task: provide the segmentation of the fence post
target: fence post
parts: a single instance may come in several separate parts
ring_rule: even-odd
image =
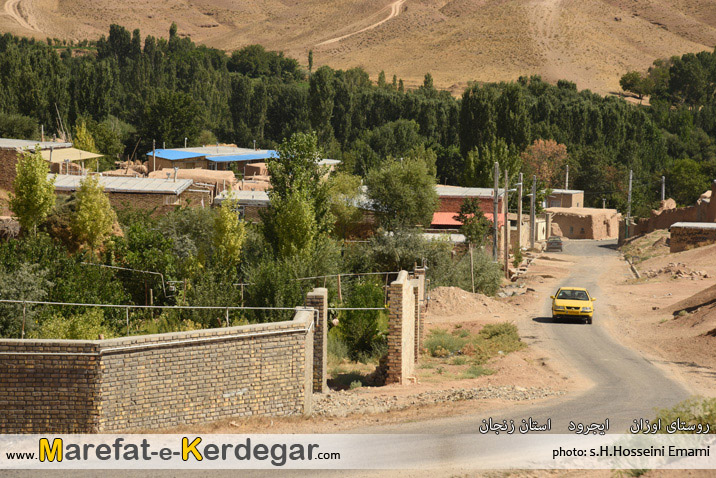
[[[126,334],[128,337],[130,329],[129,320],[129,306],[125,307],[126,319],[126,330],[127,328]]]
[[[323,393],[328,390],[327,381],[327,306],[328,292],[326,288],[316,288],[307,294],[305,304],[308,307],[318,310],[317,319],[314,325],[313,356],[313,392],[318,393]]]
[[[229,327],[229,309],[227,306],[225,314],[226,316],[226,326]]]
[[[25,334],[26,314],[26,303],[27,302],[23,301],[23,320],[22,325],[21,338],[24,339]]]

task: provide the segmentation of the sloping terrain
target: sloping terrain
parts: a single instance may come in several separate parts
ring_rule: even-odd
[[[540,74],[548,80],[568,79],[600,93],[619,92],[618,78],[629,69],[646,69],[654,59],[713,48],[716,43],[716,3],[705,0],[419,0],[268,0],[237,3],[229,0],[160,0],[156,2],[92,0],[5,0],[0,15],[0,31],[18,34],[79,40],[105,35],[111,23],[118,23],[130,29],[139,28],[143,34],[166,35],[172,20],[178,24],[180,34],[189,35],[197,42],[228,50],[258,42],[270,49],[282,50],[306,64],[308,49],[314,49],[316,66],[327,64],[335,68],[364,67],[375,78],[381,69],[390,77],[395,74],[410,86],[418,85],[427,71],[432,72],[436,85],[459,92],[470,81],[512,80],[521,75]]]

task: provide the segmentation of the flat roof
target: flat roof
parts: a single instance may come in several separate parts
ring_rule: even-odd
[[[144,193],[157,194],[180,194],[193,184],[192,179],[163,179],[107,176],[99,176],[100,183],[108,192]],[[81,181],[85,176],[77,175],[60,175],[48,174],[48,177],[55,177],[55,189],[62,191],[74,191],[78,189]]]
[[[673,227],[681,228],[704,229],[716,229],[716,223],[692,222],[678,222],[671,225],[670,228],[675,228]]]
[[[490,188],[464,187],[456,186],[436,185],[436,189],[438,196],[445,197],[488,197],[492,198],[494,189]],[[498,189],[498,194],[504,193],[504,188]]]
[[[584,191],[582,190],[559,189],[552,189],[552,193],[555,194],[575,194],[584,193]]]
[[[72,147],[72,143],[66,142],[39,141],[5,138],[0,138],[0,149],[21,149],[28,148],[33,150],[38,144],[41,149],[45,149],[54,148],[52,149],[68,148]]]

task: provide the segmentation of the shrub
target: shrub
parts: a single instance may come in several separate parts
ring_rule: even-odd
[[[462,378],[469,379],[476,378],[485,375],[490,375],[495,373],[493,370],[485,368],[480,365],[472,365],[463,373]]]
[[[45,320],[41,324],[37,329],[30,334],[31,338],[44,339],[96,340],[102,335],[105,339],[114,337],[113,331],[104,324],[104,315],[102,310],[98,308],[89,309],[82,313],[73,315],[66,317],[60,314],[56,314]]]
[[[385,350],[386,312],[380,311],[343,311],[339,318],[339,329],[341,337],[347,347],[349,357],[353,360],[365,362],[372,357],[380,356]],[[368,308],[383,307],[384,300],[382,287],[375,282],[369,281],[359,281],[351,289],[343,306],[349,308]]]
[[[432,357],[443,357],[456,354],[464,347],[468,340],[463,337],[459,337],[448,332],[444,329],[435,329],[430,332],[424,343],[424,346]]]
[[[712,424],[716,423],[716,398],[692,398],[683,401],[671,408],[658,410],[656,419],[661,419],[663,423],[670,424],[678,418],[683,422],[696,425],[701,424]],[[712,427],[709,433],[716,433],[716,427]],[[661,433],[666,433],[665,427],[661,429]]]

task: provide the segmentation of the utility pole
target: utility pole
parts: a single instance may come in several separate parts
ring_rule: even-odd
[[[523,187],[523,173],[519,173],[518,191],[518,195],[517,230],[517,247],[519,251],[521,249],[522,225],[522,209]]]
[[[536,225],[535,207],[536,195],[536,176],[537,175],[533,176],[533,181],[531,194],[530,209],[530,248],[535,249],[536,231],[535,232]]]
[[[185,136],[184,143],[184,147],[186,150],[187,146],[187,142],[188,138],[186,137]]]
[[[629,238],[629,230],[631,218],[631,213],[632,191],[632,184],[633,172],[634,171],[630,170],[629,177],[628,201],[627,217],[626,222],[625,235],[625,239]]]
[[[152,171],[156,171],[156,142],[157,141],[153,140],[153,151],[152,155],[153,159],[153,166]]]
[[[665,176],[662,176],[661,179],[661,201],[665,201]]]
[[[603,205],[603,209],[607,208],[606,207],[606,199],[604,198],[602,198]]]
[[[508,198],[509,190],[509,184],[508,171],[505,169],[505,177],[503,206],[504,212],[504,270],[506,278],[510,279],[509,266],[510,244],[510,230],[508,214],[509,206]]]
[[[569,165],[566,165],[566,170],[565,185],[565,189],[568,190],[569,188]]]
[[[494,170],[493,174],[494,178],[494,187],[493,196],[494,200],[493,207],[493,261],[497,262],[498,258],[498,248],[499,244],[498,239],[498,216],[499,198],[498,194],[499,186],[499,166],[498,162],[494,162]]]

